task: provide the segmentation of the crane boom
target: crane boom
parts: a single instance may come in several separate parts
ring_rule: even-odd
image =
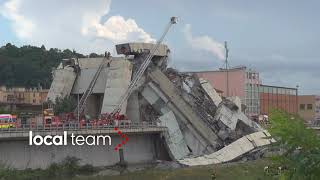
[[[117,113],[121,110],[121,108],[124,103],[129,97],[132,93],[134,89],[134,88],[139,81],[143,75],[143,74],[149,65],[155,53],[158,49],[172,25],[177,23],[177,17],[171,17],[170,21],[166,27],[164,32],[160,38],[157,42],[155,46],[153,46],[150,52],[146,57],[144,61],[139,68],[135,74],[125,93],[122,95],[117,105],[113,111],[112,110],[111,115],[113,115]]]

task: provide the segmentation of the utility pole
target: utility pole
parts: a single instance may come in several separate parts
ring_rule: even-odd
[[[79,123],[80,121],[80,115],[79,108],[77,108],[77,117]],[[79,95],[80,93],[78,89],[77,100],[77,107],[79,107]]]
[[[225,62],[226,78],[226,89],[227,93],[226,91],[226,96],[229,97],[229,74],[228,70],[229,72],[228,65],[228,56],[229,50],[227,46],[227,41],[225,41]]]
[[[298,90],[299,86],[297,83],[296,88],[296,114],[298,114],[299,110],[299,103],[298,100],[299,102],[298,94]]]

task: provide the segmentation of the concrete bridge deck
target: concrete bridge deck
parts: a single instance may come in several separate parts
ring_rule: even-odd
[[[114,126],[88,126],[80,128],[78,127],[65,126],[59,127],[33,127],[5,128],[0,128],[0,164],[10,168],[21,169],[25,169],[29,168],[33,169],[49,167],[52,163],[58,163],[69,157],[74,157],[80,159],[80,164],[90,164],[97,167],[104,166],[111,166],[120,162],[120,156],[127,164],[132,164],[149,163],[159,159],[162,160],[168,160],[169,158],[164,145],[161,139],[160,133],[165,132],[167,128],[158,126],[155,124],[143,124],[131,124],[124,126],[117,126],[118,130],[127,135],[129,139],[126,144],[122,146],[122,152],[115,150],[116,146],[123,141],[122,135],[120,136]],[[74,145],[71,143],[62,146],[48,145],[29,145],[28,139],[29,135],[29,131],[33,131],[33,136],[38,134],[42,136],[49,135],[62,135],[63,131],[67,131],[69,137],[73,132],[75,136],[82,135],[109,135],[112,139],[112,145],[90,145],[86,144],[80,145]]]
[[[62,135],[64,131],[67,131],[68,135],[72,134],[77,135],[88,135],[105,134],[112,135],[117,134],[119,129],[124,134],[150,134],[159,133],[167,131],[167,128],[163,126],[158,126],[154,123],[131,123],[133,124],[116,126],[110,125],[104,126],[98,126],[88,125],[83,127],[77,126],[79,125],[71,126],[38,126],[34,127],[30,126],[25,126],[13,128],[0,128],[0,140],[5,140],[24,139],[29,137],[29,131],[32,131],[34,135],[39,135],[43,136],[48,135]],[[117,127],[118,131],[114,128]]]

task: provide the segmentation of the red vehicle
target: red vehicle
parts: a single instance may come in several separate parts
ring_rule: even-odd
[[[61,128],[63,124],[60,118],[56,116],[54,116],[54,113],[52,108],[48,108],[50,109],[45,109],[43,112],[43,121],[44,127],[60,127],[61,125]]]

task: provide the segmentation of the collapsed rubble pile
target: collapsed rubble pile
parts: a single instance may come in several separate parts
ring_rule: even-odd
[[[155,53],[151,63],[146,70],[141,78],[135,86],[132,92],[120,112],[126,114],[132,122],[157,122],[159,126],[166,126],[167,130],[163,135],[167,150],[172,159],[186,165],[197,165],[226,162],[234,159],[262,146],[272,143],[273,139],[266,139],[271,135],[264,130],[256,123],[248,118],[241,110],[241,102],[239,98],[235,97],[226,98],[220,97],[210,83],[204,79],[200,78],[195,74],[189,73],[183,73],[171,68],[167,68],[167,62],[170,51],[166,45],[161,45]],[[100,113],[110,113],[126,90],[130,81],[131,77],[135,77],[139,68],[154,45],[146,43],[129,43],[117,45],[116,47],[118,54],[123,54],[125,57],[112,58],[107,67],[99,66],[101,69],[105,69],[106,73],[102,70],[100,76],[96,78],[97,83],[92,88],[92,93],[97,95],[93,98],[87,100],[93,101],[88,103],[87,110],[98,104],[99,106],[93,110],[97,113],[100,108]],[[97,64],[104,60],[94,59],[79,59],[80,68],[81,74],[73,74],[68,86],[65,82],[67,78],[57,76],[57,82],[54,81],[52,88],[48,95],[54,99],[57,95],[63,94],[80,94],[79,89],[85,89],[88,87],[87,74],[93,74],[91,68],[98,68]]]
[[[168,128],[168,132],[164,135],[168,151],[172,159],[177,160],[181,163],[187,165],[194,165],[218,163],[230,161],[258,147],[269,144],[274,140],[266,139],[271,135],[265,131],[255,122],[250,120],[241,110],[241,100],[237,97],[226,98],[220,97],[210,83],[194,74],[190,73],[183,73],[171,68],[167,68],[167,55],[153,61],[145,74],[145,78],[140,82],[136,91],[141,96],[140,101],[140,106],[144,119],[148,121],[157,121],[159,124]],[[221,159],[217,160],[218,156]]]
[[[180,73],[174,69],[168,68],[166,74],[175,85],[180,91],[183,98],[201,118],[217,135],[222,143],[223,141],[222,147],[236,140],[243,136],[254,132],[261,129],[258,124],[248,119],[241,110],[241,103],[239,98],[239,102],[235,99],[230,100],[226,98],[220,97],[215,90],[210,84],[209,82],[199,77],[195,74],[185,73]]]

